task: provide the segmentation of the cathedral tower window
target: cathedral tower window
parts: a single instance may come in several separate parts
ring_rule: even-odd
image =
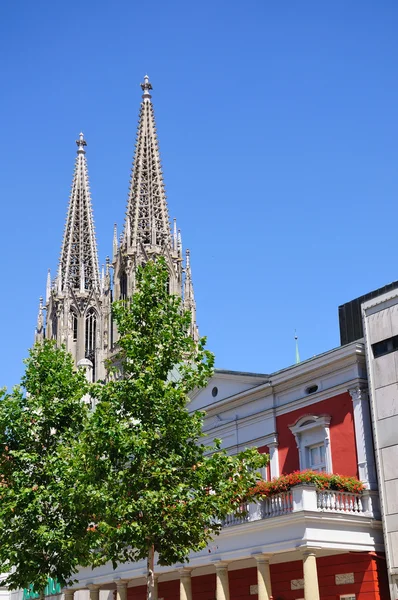
[[[71,317],[72,333],[72,337],[73,341],[77,341],[78,333],[78,318],[76,312],[73,310],[71,310]]]
[[[95,372],[96,368],[95,361],[96,340],[97,324],[97,320],[96,311],[91,307],[86,314],[85,323],[85,357],[91,361],[93,365],[93,381],[95,381]]]
[[[123,300],[127,299],[127,276],[125,271],[123,270],[120,275],[120,296]]]
[[[55,340],[57,339],[57,328],[58,320],[56,315],[53,315],[51,323],[51,325],[52,339]]]

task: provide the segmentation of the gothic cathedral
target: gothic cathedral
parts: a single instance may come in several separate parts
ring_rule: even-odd
[[[47,279],[45,305],[41,297],[36,332],[36,341],[46,338],[54,339],[72,353],[76,364],[84,367],[91,381],[104,380],[106,376],[104,361],[111,355],[113,346],[117,341],[117,331],[112,320],[111,301],[131,298],[135,291],[137,266],[162,255],[165,259],[169,270],[169,292],[181,296],[184,308],[192,313],[190,334],[197,340],[196,310],[191,273],[189,249],[186,253],[184,265],[181,235],[177,228],[175,219],[171,232],[159,151],[149,79],[146,75],[141,86],[143,91],[129,193],[123,233],[118,241],[116,225],[114,231],[112,262],[107,256],[106,265],[100,275],[92,206],[90,193],[86,152],[87,144],[82,133],[77,141],[77,154],[57,276],[53,282],[49,271]],[[43,309],[47,313],[44,320]]]

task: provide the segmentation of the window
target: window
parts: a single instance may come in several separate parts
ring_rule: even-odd
[[[127,276],[125,272],[126,271],[122,271],[120,275],[120,298],[124,300],[127,299]]]
[[[398,335],[397,335],[390,338],[380,341],[376,343],[372,344],[372,347],[374,358],[377,358],[386,354],[388,354],[398,350]]]
[[[332,458],[330,444],[330,434],[329,427],[331,418],[327,415],[305,415],[289,428],[295,437],[299,455],[299,464],[301,470],[312,469],[316,471],[333,472],[332,465]]]
[[[95,381],[95,362],[96,338],[97,322],[96,313],[94,309],[90,308],[86,314],[85,323],[85,357],[91,361],[93,365],[93,381]]]
[[[308,460],[309,468],[315,471],[326,471],[325,450],[325,443],[314,445],[308,447],[308,455],[309,453]]]
[[[312,394],[317,392],[318,390],[318,385],[314,384],[309,386],[305,389],[305,393],[308,394]]]
[[[76,312],[73,310],[71,310],[71,319],[72,333],[72,337],[73,341],[77,341],[78,333],[78,318]]]
[[[55,340],[57,339],[57,328],[58,320],[56,315],[53,315],[51,322],[52,339]]]

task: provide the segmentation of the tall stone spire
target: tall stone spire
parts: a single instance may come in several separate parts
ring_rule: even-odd
[[[174,218],[173,232],[171,232],[168,209],[162,171],[151,92],[152,86],[147,75],[141,85],[143,93],[140,107],[138,127],[123,235],[118,246],[115,232],[113,246],[114,296],[116,300],[130,297],[135,293],[136,271],[138,266],[151,258],[164,256],[169,272],[168,286],[170,294],[178,294],[184,301],[184,291],[186,298],[183,305],[192,311],[192,336],[198,338],[196,323],[194,298],[189,257],[184,282],[183,253],[181,235]],[[114,340],[118,334],[114,329]]]
[[[152,86],[147,75],[141,85],[143,92],[140,110],[134,160],[126,216],[124,235],[125,240],[130,242],[135,247],[141,243],[154,246],[171,246],[170,225],[157,136],[156,131],[154,111],[150,93]]]
[[[75,290],[87,290],[94,289],[99,290],[99,277],[98,258],[92,210],[85,148],[87,144],[81,132],[79,138],[76,142],[78,147],[71,192],[58,271],[58,290],[63,293],[68,287]]]
[[[164,256],[169,269],[169,292],[182,296],[182,282],[183,278],[182,261],[182,248],[176,244],[171,234],[168,210],[161,166],[159,149],[151,93],[152,85],[147,74],[141,86],[143,92],[140,108],[137,134],[124,228],[119,247],[115,241],[113,245],[114,253],[113,263],[114,269],[114,293],[115,299],[130,297],[134,293],[136,270],[139,265],[156,256]]]

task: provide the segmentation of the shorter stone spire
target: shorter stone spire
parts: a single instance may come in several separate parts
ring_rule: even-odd
[[[176,218],[174,218],[173,221],[173,250],[176,251],[177,251],[177,227]]]
[[[113,261],[114,259],[115,261],[118,250],[118,246],[117,229],[117,225],[118,224],[114,223],[113,238]]]
[[[51,276],[50,269],[48,269],[46,284],[46,304],[48,303],[50,298],[51,292]]]
[[[190,252],[188,248],[186,251],[185,274],[183,297],[183,301],[184,309],[191,312],[191,322],[190,333],[194,340],[198,341],[199,337],[198,328],[196,322],[196,304],[194,294],[190,261]]]
[[[64,293],[69,286],[76,291],[81,289],[81,267],[84,263],[84,289],[88,291],[92,289],[99,290],[99,276],[98,259],[89,183],[86,155],[86,149],[87,144],[81,132],[77,141],[77,152],[71,192],[60,259],[58,275],[58,285],[59,293]]]
[[[43,299],[44,298],[40,297],[39,302],[39,307],[35,337],[35,341],[38,342],[43,340],[44,336],[44,329],[43,308]]]

